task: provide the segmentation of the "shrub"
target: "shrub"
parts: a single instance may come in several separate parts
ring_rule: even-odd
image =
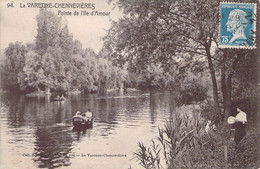
[[[179,90],[179,97],[177,99],[178,105],[183,105],[183,104],[187,105],[188,104],[192,104],[194,102],[199,102],[205,100],[207,95],[207,88],[201,84],[197,82],[199,81],[193,80],[188,83],[189,84],[185,84],[181,87],[183,88]]]
[[[205,120],[209,120],[213,123],[212,124],[218,120],[219,118],[218,114],[215,110],[213,101],[204,100],[206,101],[202,102],[201,102],[200,106],[201,110],[201,114],[202,118],[207,119]]]
[[[153,140],[151,145],[147,147],[142,143],[139,142],[139,150],[134,154],[137,159],[144,168],[153,169],[170,168],[168,169],[177,168],[204,168],[202,169],[211,168],[258,168],[260,165],[260,160],[257,153],[259,148],[257,144],[259,142],[260,136],[257,132],[251,129],[247,136],[237,145],[230,138],[229,132],[229,127],[223,125],[218,127],[217,130],[210,130],[207,134],[204,130],[205,122],[197,110],[192,112],[191,114],[187,108],[186,113],[180,114],[175,114],[174,118],[165,124],[164,128],[159,129],[159,137]],[[227,161],[224,156],[224,147],[228,147],[227,148]]]
[[[177,114],[173,119],[166,123],[164,128],[159,130],[159,137],[155,140],[152,141],[152,146],[148,147],[139,142],[139,148],[135,154],[134,154],[137,159],[143,167],[148,168],[163,168],[163,160],[159,157],[163,156],[165,165],[169,166],[173,165],[172,160],[174,159],[187,150],[191,149],[196,148],[200,149],[203,145],[202,135],[205,134],[204,128],[206,123],[200,119],[200,114],[192,114],[185,113],[181,114]]]

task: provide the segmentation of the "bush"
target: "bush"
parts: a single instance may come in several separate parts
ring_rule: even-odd
[[[237,145],[236,145],[234,141],[230,139],[230,128],[226,125],[219,126],[216,130],[210,130],[207,134],[204,129],[206,124],[205,125],[206,110],[211,111],[211,106],[205,102],[201,107],[205,112],[204,117],[200,110],[194,107],[186,106],[184,108],[185,113],[174,113],[175,117],[165,124],[164,128],[160,129],[158,138],[153,140],[151,146],[145,146],[143,143],[139,142],[139,148],[134,155],[143,167],[148,169],[173,168],[204,168],[202,169],[211,168],[260,168],[260,161],[258,153],[258,144],[260,140],[260,136],[258,133],[257,126],[255,126],[251,123],[246,137]],[[225,159],[224,152],[224,147],[227,147],[227,160]]]
[[[205,100],[207,96],[207,88],[203,86],[204,85],[198,83],[196,80],[193,80],[181,87],[183,88],[179,90],[179,95],[177,99],[178,105],[189,104],[191,104],[195,102],[199,102]]]
[[[201,103],[200,105],[202,118],[207,119],[205,120],[210,120],[212,123],[213,125],[219,118],[218,113],[216,113],[214,106],[214,105],[213,101],[204,100],[206,101],[202,102]]]
[[[198,114],[192,114],[184,113],[182,114],[178,114],[170,121],[166,123],[164,128],[159,130],[159,137],[155,140],[152,141],[152,146],[148,147],[139,142],[139,148],[135,154],[134,154],[137,159],[144,168],[163,168],[163,163],[167,166],[173,166],[172,160],[176,158],[181,154],[186,151],[190,149],[200,149],[203,145],[202,135],[205,134],[204,128],[205,126],[205,122],[201,120],[200,115]],[[165,162],[161,162],[165,159]],[[165,157],[162,159],[161,156]]]

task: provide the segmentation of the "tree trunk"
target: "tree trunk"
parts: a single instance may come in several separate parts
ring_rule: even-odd
[[[123,92],[124,88],[124,83],[122,81],[120,84],[120,88],[119,86],[120,90],[122,90]]]
[[[50,88],[47,86],[45,86],[45,94],[49,95],[50,93]]]
[[[221,68],[222,74],[221,80],[222,82],[222,91],[223,97],[224,115],[224,119],[227,119],[230,114],[231,109],[231,105],[232,87],[232,77],[235,71],[240,57],[239,55],[235,56],[234,56],[231,54],[235,54],[231,52],[224,51],[224,59],[222,69]],[[226,66],[226,62],[228,57],[228,53],[229,54],[233,56],[229,57],[230,59],[235,58],[235,59],[229,67],[227,70]],[[229,68],[229,72],[228,70]],[[227,73],[228,71],[228,75]]]
[[[232,74],[229,74],[226,80],[226,92],[225,90],[226,96],[224,104],[225,108],[224,114],[225,112],[224,116],[226,120],[230,114],[231,106],[231,100],[232,84]]]
[[[226,68],[225,64],[226,58],[224,55],[224,58],[221,69],[221,87],[223,99],[223,107],[225,113],[226,107],[226,103],[225,105],[226,101]]]
[[[210,52],[210,45],[209,45],[205,47],[206,52],[208,61],[208,65],[210,70],[211,78],[213,86],[213,91],[214,105],[215,109],[219,116],[220,119],[222,115],[221,113],[221,110],[219,105],[218,92],[217,83],[216,79],[215,72],[213,65],[212,58]]]
[[[228,54],[226,50],[225,49],[223,56],[224,57],[222,62],[221,71],[221,80],[223,100],[224,118],[225,119],[230,115],[231,103],[231,86],[232,86],[231,82],[232,74],[225,75],[227,74],[226,61],[227,63]]]

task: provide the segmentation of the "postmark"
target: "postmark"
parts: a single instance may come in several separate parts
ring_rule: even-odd
[[[219,42],[219,47],[222,48],[235,48],[248,49],[252,49],[256,48],[256,19],[257,21],[256,4],[254,3],[239,3],[223,2],[221,3],[220,4],[220,19]]]

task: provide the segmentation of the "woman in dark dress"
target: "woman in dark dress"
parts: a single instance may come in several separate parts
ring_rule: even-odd
[[[237,145],[239,144],[242,139],[246,136],[246,127],[244,123],[242,122],[235,122],[235,136],[234,140]]]
[[[235,122],[232,127],[233,128],[235,129],[235,133],[234,140],[237,145],[239,144],[242,139],[246,136],[246,127],[245,123],[247,122],[246,115],[245,111],[244,113],[240,108],[236,108],[239,106],[234,106],[232,107],[231,116],[235,117]]]

